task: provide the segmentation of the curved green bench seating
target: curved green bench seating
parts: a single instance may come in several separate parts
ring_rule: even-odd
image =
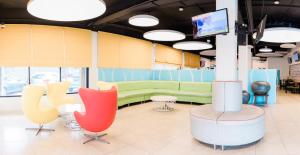
[[[160,95],[168,95],[177,97],[177,101],[188,102],[207,104],[211,103],[212,97],[211,95],[212,89],[211,83],[205,82],[188,82],[166,81],[127,81],[125,82],[118,82],[114,83],[102,82],[98,82],[97,86],[98,85],[100,89],[105,88],[109,85],[113,85],[117,86],[118,92],[118,106],[122,106],[128,104],[137,102],[141,102],[149,100],[151,96]]]

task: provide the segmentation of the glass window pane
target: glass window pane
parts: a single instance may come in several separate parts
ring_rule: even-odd
[[[43,85],[45,86],[49,83],[53,83],[58,82],[60,81],[59,68],[51,67],[31,67],[30,70],[30,76],[31,84]]]
[[[0,69],[1,71],[0,76],[1,74],[1,80],[0,84],[1,88],[0,92],[1,96],[10,96],[21,95],[22,91],[23,91],[23,87],[27,85],[28,83],[28,68],[26,67],[14,67],[12,68],[8,67],[4,67]]]
[[[67,81],[71,82],[71,85],[69,89],[68,93],[74,93],[78,92],[78,91],[81,86],[81,80],[82,82],[81,77],[82,69],[80,68],[62,68],[61,72],[62,76],[62,81]]]

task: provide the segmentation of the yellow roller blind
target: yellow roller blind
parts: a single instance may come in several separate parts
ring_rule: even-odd
[[[99,67],[116,68],[129,68],[150,69],[152,66],[152,43],[148,41],[120,35],[104,32],[99,32],[98,47],[98,61]]]
[[[31,34],[32,39],[30,40],[32,41],[33,61],[32,66],[50,66],[48,67],[55,66],[64,66],[65,57],[65,53],[64,36],[63,27],[50,26],[32,25]]]
[[[74,67],[87,67],[91,66],[92,58],[91,53],[92,55],[92,40],[91,31],[82,29],[72,28],[64,28],[65,49],[65,66]]]
[[[98,66],[101,67],[106,67],[119,68],[120,66],[120,56],[119,52],[120,50],[120,46],[121,36],[120,35],[104,32],[99,32],[98,35]]]
[[[186,67],[199,68],[200,66],[200,55],[195,54],[186,52],[184,54],[185,65]]]
[[[30,42],[30,25],[7,25],[4,29],[0,29],[0,66],[26,66],[30,63],[31,59]]]
[[[159,63],[167,63],[171,64],[182,65],[182,52],[183,51],[179,50],[163,45],[157,44],[156,47],[156,55],[155,61]]]
[[[147,69],[151,69],[152,65],[152,43],[148,41],[146,41],[139,39],[134,38],[125,36],[121,36],[120,49],[120,67],[123,68],[130,68]]]

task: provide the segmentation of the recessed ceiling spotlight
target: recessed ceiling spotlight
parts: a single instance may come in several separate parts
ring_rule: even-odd
[[[213,47],[211,44],[205,42],[197,41],[185,41],[183,42],[179,42],[174,44],[173,47],[173,48],[177,49],[186,50],[200,50],[209,49]]]
[[[266,53],[274,51],[272,49],[267,47],[266,45],[264,48],[260,48],[259,51],[262,52]]]
[[[179,7],[179,11],[181,12],[185,10],[184,9],[183,7]]]
[[[129,17],[129,22],[131,25],[143,27],[147,27],[154,26],[159,24],[159,19],[153,16],[149,15],[141,14],[143,15],[137,15],[130,18]]]
[[[145,33],[144,33],[143,37],[149,40],[158,41],[177,41],[185,39],[186,37],[184,33],[177,31],[165,29],[160,29],[162,30],[157,30],[149,31]]]
[[[286,44],[281,44],[280,47],[283,48],[292,49],[290,48],[295,48],[297,46],[295,44],[285,43]]]
[[[280,1],[278,0],[274,0],[274,4],[278,5],[279,3],[280,5]]]
[[[92,19],[101,16],[106,10],[106,6],[104,1],[102,0],[30,0],[27,5],[27,11],[32,15],[39,18],[48,20],[57,21],[80,21]]]
[[[300,29],[296,28],[286,27],[278,27],[274,28],[267,28],[264,30],[264,34],[262,38],[261,37],[261,41],[267,42],[280,43],[287,43],[300,42]],[[254,40],[256,37],[257,33],[254,33],[253,36]]]

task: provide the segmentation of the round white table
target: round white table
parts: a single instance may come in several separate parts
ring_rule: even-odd
[[[61,118],[64,120],[65,124],[66,127],[72,130],[80,130],[80,127],[77,122],[74,116],[74,112],[76,111],[80,112],[84,112],[83,108],[84,109],[81,105],[82,104],[65,104],[58,107],[60,108],[58,108]]]
[[[176,102],[177,98],[174,96],[153,96],[149,98],[154,102],[162,104],[159,108],[156,109],[159,111],[173,111],[174,109],[171,104],[177,103]]]

